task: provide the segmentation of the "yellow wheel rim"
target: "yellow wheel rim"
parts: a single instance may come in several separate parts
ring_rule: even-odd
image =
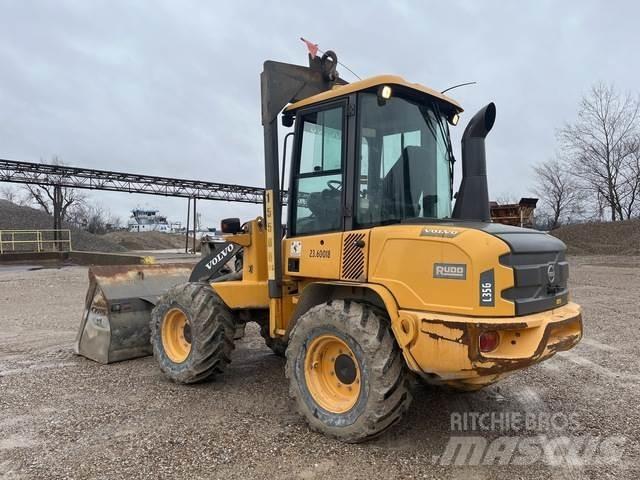
[[[347,412],[355,405],[359,397],[361,389],[361,374],[356,356],[349,346],[341,339],[332,335],[323,335],[313,339],[308,346],[305,359],[305,378],[307,389],[317,404],[327,411],[338,414]]]
[[[186,360],[191,350],[191,338],[190,325],[184,312],[177,308],[173,308],[166,313],[163,320],[161,328],[161,337],[164,350],[166,354],[173,363],[181,363]]]

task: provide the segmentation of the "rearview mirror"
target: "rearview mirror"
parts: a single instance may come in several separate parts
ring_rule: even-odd
[[[229,218],[221,220],[221,232],[228,234],[235,234],[241,231],[241,226],[239,218]]]

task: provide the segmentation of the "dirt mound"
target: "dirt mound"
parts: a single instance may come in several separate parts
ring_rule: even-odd
[[[53,225],[53,221],[52,217],[43,211],[28,207],[19,206],[5,200],[0,200],[0,229],[38,229],[42,230],[51,229]],[[65,225],[63,227],[71,230],[71,237],[72,249],[80,251],[90,251],[117,252],[126,251],[126,248],[101,236],[93,234]]]
[[[617,255],[640,255],[640,219],[619,222],[607,222],[578,224],[565,226],[549,232],[567,244],[568,252],[572,254]]]
[[[184,248],[185,244],[185,236],[180,234],[173,234],[158,232],[143,232],[137,233],[125,231],[107,233],[103,237],[108,240],[130,250],[158,250]],[[191,246],[191,242],[188,244]]]

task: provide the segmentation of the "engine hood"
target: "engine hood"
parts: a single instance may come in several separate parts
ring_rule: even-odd
[[[541,231],[496,223],[463,221],[446,221],[442,222],[438,222],[437,226],[443,229],[450,228],[472,229],[482,231],[499,238],[508,244],[513,253],[532,253],[555,252],[562,252],[566,251],[566,245],[560,240],[546,233]],[[436,229],[436,224],[429,223],[424,220],[424,224]]]
[[[413,221],[401,225],[378,227],[371,232],[371,246],[372,266],[370,279],[376,282],[398,282],[407,272],[415,272],[406,276],[407,289],[416,294],[416,299],[406,298],[406,305],[412,304],[418,309],[461,313],[465,310],[467,315],[526,315],[556,308],[568,303],[568,286],[569,268],[565,258],[566,246],[562,241],[544,232],[500,224],[454,220],[428,223]],[[490,301],[482,301],[478,298],[481,284],[491,284]],[[430,272],[427,268],[460,269],[459,276],[448,271],[443,274]],[[443,297],[442,291],[450,301],[438,303]],[[378,248],[383,248],[377,261]],[[510,303],[508,309],[504,302]]]

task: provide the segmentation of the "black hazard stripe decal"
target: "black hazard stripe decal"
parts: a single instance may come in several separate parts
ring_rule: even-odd
[[[482,307],[493,307],[495,304],[495,280],[494,269],[489,270],[485,271],[480,274],[479,293],[479,305]]]

